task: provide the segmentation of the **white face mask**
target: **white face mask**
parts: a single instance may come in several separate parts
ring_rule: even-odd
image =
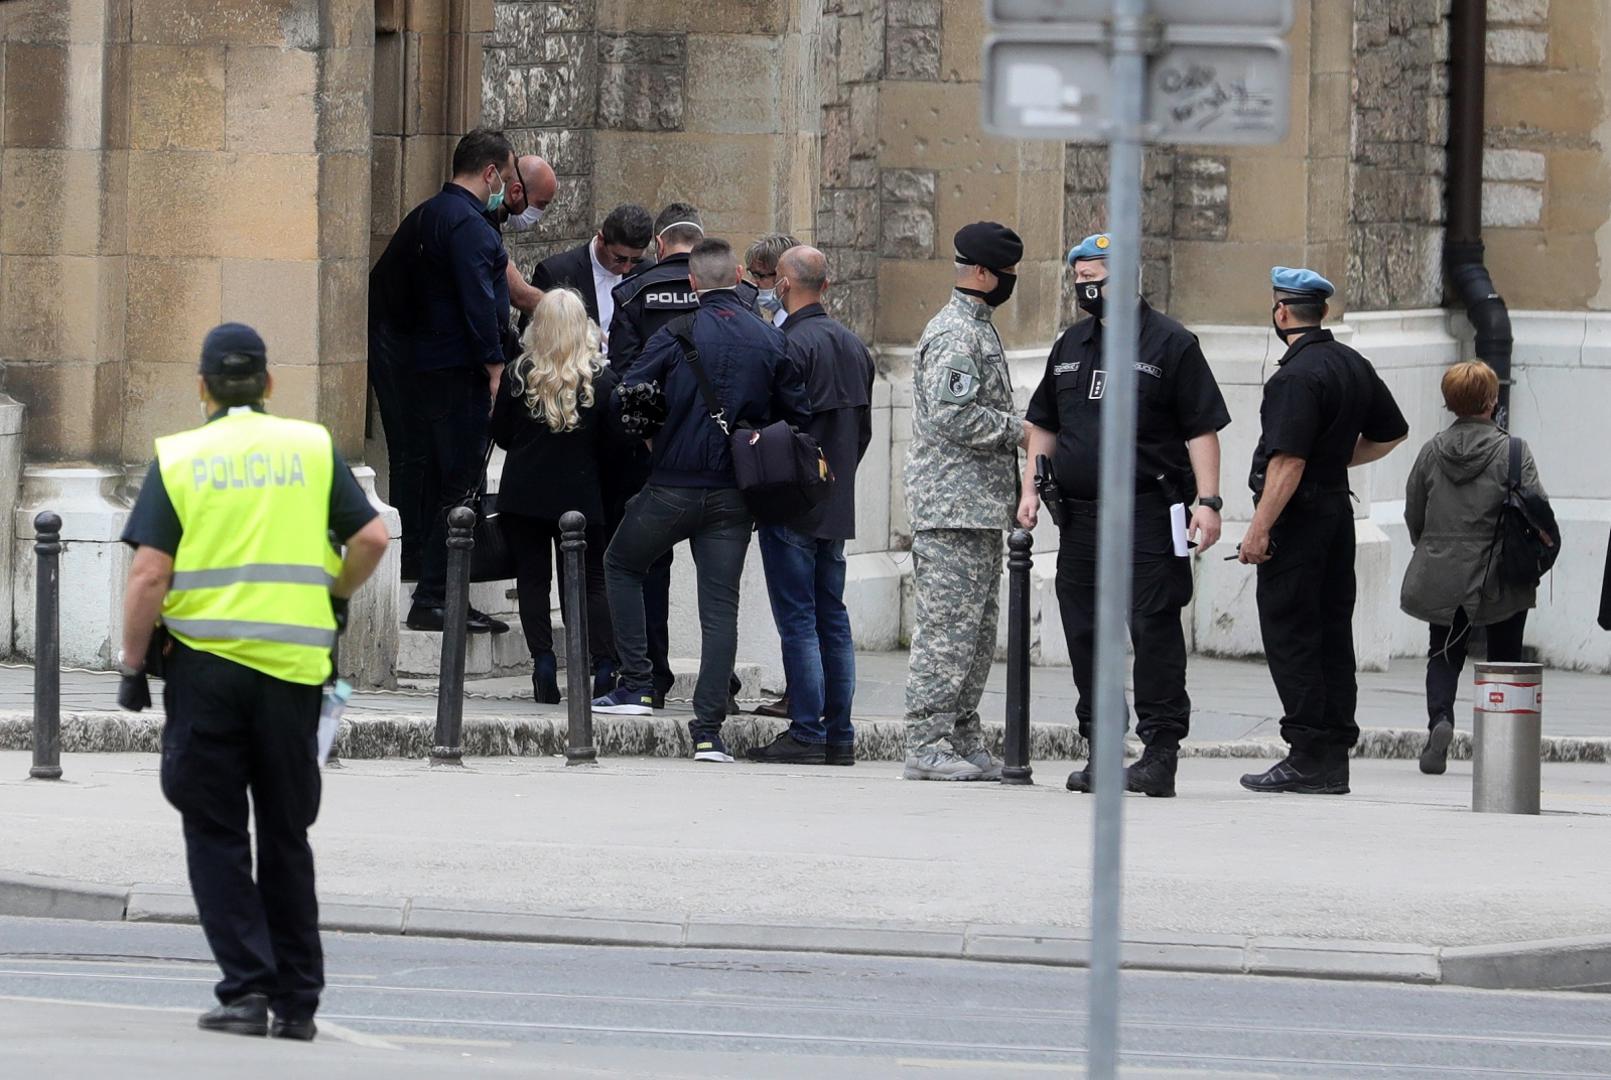
[[[526,231],[532,229],[543,218],[545,210],[529,203],[525,211],[517,215],[511,215],[507,222],[508,226],[515,231]]]

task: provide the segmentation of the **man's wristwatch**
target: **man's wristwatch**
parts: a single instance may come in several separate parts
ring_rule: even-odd
[[[1217,513],[1222,513],[1224,502],[1220,496],[1215,495],[1213,496],[1203,496],[1198,499],[1199,505],[1212,510]]]

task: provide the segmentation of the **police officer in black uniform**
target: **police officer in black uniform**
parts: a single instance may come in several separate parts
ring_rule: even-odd
[[[608,332],[608,359],[611,368],[624,379],[638,359],[645,343],[660,329],[677,317],[693,314],[700,306],[688,273],[690,251],[704,236],[701,214],[687,203],[671,203],[661,210],[654,223],[656,262],[642,266],[613,289],[614,312]],[[675,678],[669,666],[669,591],[673,552],[667,551],[650,569],[643,592],[649,655],[653,672],[655,709],[661,708]],[[612,536],[624,515],[626,502],[644,487],[649,475],[649,452],[639,444],[606,465],[605,495],[608,535]],[[758,289],[745,281],[738,290],[747,307],[754,307]],[[614,687],[595,681],[595,696],[602,696]]]
[[[1060,504],[1049,508],[1061,526],[1056,588],[1079,699],[1075,709],[1082,737],[1092,738],[1092,683],[1101,426],[1105,381],[1102,335],[1105,302],[1140,303],[1136,500],[1131,635],[1135,653],[1134,692],[1138,731],[1145,753],[1126,773],[1127,789],[1153,796],[1174,796],[1177,751],[1189,728],[1190,702],[1185,683],[1187,657],[1180,612],[1191,599],[1193,582],[1190,558],[1176,552],[1190,533],[1205,550],[1220,535],[1219,431],[1231,421],[1224,400],[1195,336],[1120,285],[1109,287],[1106,264],[1113,243],[1107,234],[1095,234],[1070,251],[1078,304],[1092,317],[1068,329],[1053,346],[1043,378],[1028,405],[1029,451],[1019,515],[1020,525],[1034,527],[1039,505],[1035,480],[1037,457],[1049,456],[1056,488],[1046,494]],[[1069,774],[1068,790],[1091,791],[1089,763]]]
[[[1264,388],[1260,435],[1249,480],[1257,509],[1239,548],[1240,562],[1257,566],[1257,604],[1267,662],[1283,706],[1281,733],[1290,748],[1288,756],[1263,773],[1242,776],[1241,785],[1252,791],[1339,794],[1349,793],[1348,751],[1357,742],[1355,661],[1352,621],[1356,593],[1354,515],[1346,470],[1380,459],[1407,437],[1409,427],[1387,387],[1364,357],[1340,343],[1321,325],[1335,288],[1313,270],[1275,267],[1270,275],[1274,292],[1273,323],[1287,350]]]

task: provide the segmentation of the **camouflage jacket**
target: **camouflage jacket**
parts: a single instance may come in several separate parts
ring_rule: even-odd
[[[947,306],[929,322],[914,352],[912,434],[904,475],[909,516],[913,530],[952,528],[1010,529],[1019,496],[1018,443],[1024,428],[1013,400],[1009,373],[1000,338],[991,322],[992,309],[973,296],[954,292]]]

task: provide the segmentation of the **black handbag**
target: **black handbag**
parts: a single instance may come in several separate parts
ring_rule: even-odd
[[[515,565],[512,553],[499,523],[495,495],[482,490],[491,456],[493,444],[489,438],[488,446],[476,491],[460,503],[476,511],[476,520],[473,534],[474,544],[471,554],[470,580],[473,584],[507,580],[515,577]]]
[[[1497,561],[1497,573],[1501,582],[1534,588],[1552,568],[1560,553],[1561,535],[1553,510],[1545,496],[1523,484],[1521,473],[1522,454],[1525,443],[1511,436],[1508,441],[1508,477],[1497,523],[1494,547],[1489,559]]]
[[[732,426],[699,359],[688,322],[672,329],[698,384],[709,415],[727,438],[738,486],[753,517],[762,524],[786,524],[822,503],[831,493],[834,477],[815,438],[780,420],[759,428],[749,425]]]

